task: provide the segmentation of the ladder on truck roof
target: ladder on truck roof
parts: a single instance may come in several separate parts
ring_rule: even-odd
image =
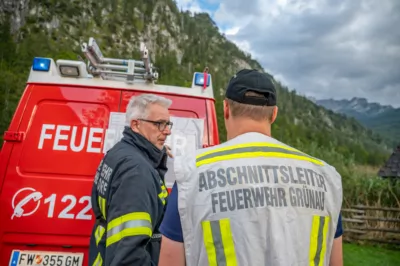
[[[125,81],[128,83],[133,83],[136,78],[145,80],[149,82],[153,82],[158,79],[158,74],[151,62],[148,50],[143,42],[140,43],[141,59],[142,60],[108,58],[104,57],[94,38],[90,37],[88,43],[84,42],[82,45],[82,51],[88,60],[88,72],[94,76],[100,76],[104,79]]]

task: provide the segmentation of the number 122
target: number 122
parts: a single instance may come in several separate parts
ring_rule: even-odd
[[[75,207],[77,201],[76,197],[73,195],[64,195],[61,200],[61,202],[71,202],[59,213],[58,218],[65,219],[70,219],[91,220],[93,216],[89,213],[88,213],[92,206],[91,205],[91,200],[90,196],[84,196],[79,199],[79,203],[83,204],[83,203],[87,202],[85,207],[76,215],[76,219],[74,214],[69,212]],[[56,201],[57,195],[55,194],[51,194],[50,196],[44,199],[44,204],[49,204],[48,213],[48,217],[53,218]]]

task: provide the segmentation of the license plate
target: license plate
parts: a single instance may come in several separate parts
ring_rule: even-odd
[[[83,258],[84,254],[82,253],[53,252],[39,251],[32,251],[12,250],[9,266],[82,266],[83,262]]]

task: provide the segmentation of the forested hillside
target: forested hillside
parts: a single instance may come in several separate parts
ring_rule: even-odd
[[[0,99],[1,105],[0,132],[5,132],[22,92],[33,56],[45,56],[57,59],[76,59],[80,53],[80,42],[87,41],[90,36],[95,37],[107,57],[132,58],[139,58],[139,40],[145,40],[160,74],[159,83],[189,86],[194,71],[202,71],[207,65],[213,77],[219,120],[219,129],[221,140],[225,140],[225,130],[222,122],[221,93],[230,77],[239,69],[244,67],[262,69],[258,62],[220,34],[217,27],[208,14],[199,14],[193,15],[179,10],[173,0],[120,0],[116,1],[96,0],[79,1],[75,0],[23,0],[19,1],[7,1],[0,5]],[[278,87],[279,117],[273,127],[273,135],[280,140],[321,158],[336,166],[342,173],[350,165],[382,165],[392,151],[385,145],[386,141],[375,135],[354,120],[327,110],[300,96],[277,81]]]
[[[387,106],[376,103],[370,103],[364,98],[354,98],[350,100],[337,100],[329,99],[314,101],[319,105],[338,113],[341,113],[354,118],[366,127],[393,141],[393,146],[397,146],[400,142],[400,108],[395,108],[391,106]]]

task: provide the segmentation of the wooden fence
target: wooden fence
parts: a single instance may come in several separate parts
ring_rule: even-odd
[[[371,207],[371,206],[356,205],[346,209],[347,208],[342,209],[342,218],[344,229],[344,240],[351,241],[369,241],[373,242],[400,245],[400,208]]]

